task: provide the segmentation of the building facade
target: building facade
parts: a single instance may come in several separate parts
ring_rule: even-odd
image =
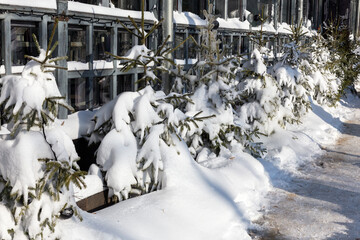
[[[122,91],[136,90],[136,82],[139,76],[138,69],[133,69],[126,73],[120,71],[121,63],[112,59],[106,52],[110,52],[117,55],[123,55],[139,41],[125,30],[119,20],[131,29],[132,25],[127,16],[132,16],[136,21],[140,21],[141,0],[40,0],[36,1],[4,0],[0,0],[0,77],[9,74],[20,74],[27,61],[23,55],[37,55],[35,44],[32,38],[32,34],[36,35],[42,48],[46,48],[48,39],[56,17],[60,20],[56,30],[55,39],[60,43],[53,55],[60,56],[68,56],[67,60],[60,61],[60,65],[68,68],[68,70],[56,70],[56,78],[61,92],[76,110],[93,109],[100,106],[113,98]],[[247,33],[258,30],[258,23],[255,16],[262,14],[268,17],[268,27],[265,35],[270,41],[270,47],[274,52],[274,57],[280,51],[279,47],[287,38],[287,32],[278,30],[284,24],[298,23],[302,18],[304,23],[310,23],[314,29],[321,29],[322,23],[334,17],[340,16],[357,37],[359,30],[359,0],[199,0],[145,0],[145,26],[148,30],[159,18],[167,17],[162,30],[150,38],[148,44],[154,47],[161,43],[164,35],[171,35],[171,43],[175,46],[191,35],[198,40],[200,28],[206,24],[203,19],[203,10],[209,8],[209,2],[213,7],[213,11],[218,18],[219,26],[218,33],[224,44],[232,47],[229,54],[248,53],[253,49]],[[198,58],[192,42],[188,41],[174,52],[174,57],[178,63],[190,66]],[[66,118],[67,112],[63,109],[59,116]]]

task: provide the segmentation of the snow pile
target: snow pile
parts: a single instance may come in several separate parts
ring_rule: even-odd
[[[166,178],[166,186],[160,191],[127,200],[96,213],[96,215],[84,214],[84,221],[80,223],[70,220],[61,222],[61,228],[66,230],[63,235],[64,239],[80,239],[85,237],[90,240],[94,239],[172,239],[176,240],[189,239],[251,239],[245,229],[252,226],[250,221],[256,219],[261,214],[257,211],[264,207],[261,203],[264,195],[269,189],[269,183],[263,168],[256,159],[245,153],[240,153],[234,158],[211,158],[206,163],[206,168],[197,164],[190,155],[186,145],[175,139],[175,146],[164,146],[164,174]]]

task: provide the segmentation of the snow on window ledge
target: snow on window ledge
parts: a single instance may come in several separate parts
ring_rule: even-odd
[[[56,9],[57,7],[56,0],[38,0],[34,1],[24,0],[0,0],[0,4],[5,4],[19,6],[35,8]]]
[[[102,15],[108,16],[121,17],[127,18],[129,16],[136,19],[141,19],[141,11],[130,10],[126,10],[117,8],[113,8],[88,4],[73,1],[69,1],[68,4],[68,10],[71,12],[75,12],[86,13]],[[144,16],[145,20],[157,22],[158,21],[155,16],[152,12],[145,11],[145,12]]]

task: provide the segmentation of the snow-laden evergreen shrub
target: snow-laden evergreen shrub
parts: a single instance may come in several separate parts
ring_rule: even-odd
[[[340,83],[338,88],[337,99],[338,101],[343,94],[344,94],[346,89],[349,88],[354,89],[354,82],[358,77],[360,72],[360,68],[358,63],[360,60],[359,55],[355,54],[356,42],[351,35],[349,27],[343,23],[343,20],[339,18],[340,19],[329,21],[325,26],[325,42],[327,47],[330,54],[331,61],[327,63],[326,67],[329,71],[333,73],[340,79]]]
[[[238,56],[229,57],[226,53],[228,52],[226,48],[220,49],[221,42],[217,37],[217,31],[213,29],[214,26],[215,16],[209,12],[204,11],[207,23],[206,27],[202,29],[200,34],[201,40],[199,48],[200,58],[187,73],[177,70],[177,77],[175,80],[174,91],[182,92],[184,89],[179,87],[186,86],[185,91],[190,93],[189,97],[191,101],[184,104],[183,108],[185,113],[197,112],[201,111],[200,116],[213,116],[182,131],[182,137],[187,143],[192,154],[197,161],[202,161],[206,159],[211,155],[218,156],[227,149],[238,148],[258,156],[262,154],[263,150],[260,144],[254,143],[254,139],[258,133],[257,128],[251,129],[247,128],[243,124],[241,117],[235,108],[241,103],[236,87],[237,83],[237,71],[239,70],[240,60]]]
[[[175,147],[173,139],[180,138],[180,129],[186,128],[191,124],[196,124],[204,119],[195,114],[191,115],[187,115],[175,108],[171,102],[184,96],[172,93],[166,96],[162,91],[154,91],[151,86],[148,86],[137,92],[125,92],[120,94],[117,98],[100,108],[96,113],[94,119],[94,123],[89,130],[91,142],[101,141],[97,154],[97,163],[105,174],[105,180],[111,191],[109,194],[117,196],[119,200],[126,199],[132,194],[137,195],[160,189],[163,183],[163,175],[164,165],[163,160],[168,145]]]
[[[317,33],[312,36],[311,40],[311,44],[308,49],[308,58],[301,60],[300,68],[305,78],[307,83],[306,87],[309,93],[313,100],[322,105],[324,104],[332,106],[337,102],[338,91],[340,80],[333,71],[332,73],[328,67],[327,67],[331,60],[330,52],[326,46],[325,40],[321,34]]]
[[[12,134],[3,135],[0,141],[0,239],[61,239],[61,234],[56,227],[56,223],[60,217],[71,217],[74,212],[79,217],[73,195],[72,184],[76,184],[80,188],[84,185],[81,177],[83,174],[76,163],[78,156],[71,139],[63,132],[55,127],[52,123],[56,117],[59,104],[65,105],[58,89],[52,72],[55,67],[54,62],[62,58],[50,59],[51,52],[55,49],[57,42],[50,50],[52,35],[47,51],[42,50],[34,37],[39,53],[38,57],[28,57],[32,60],[26,64],[21,76],[6,76],[0,79],[1,88],[0,101],[2,108],[1,117],[3,126]]]
[[[238,106],[236,110],[239,112],[241,120],[245,124],[247,124],[250,129],[257,129],[264,134],[270,134],[273,132],[277,125],[284,125],[283,120],[289,117],[285,111],[280,111],[281,106],[280,101],[280,90],[276,81],[271,75],[267,73],[267,68],[263,58],[258,49],[254,49],[249,60],[244,64],[241,76],[241,80],[237,87],[239,95],[241,96],[242,104]]]
[[[288,110],[291,110],[293,116],[291,118],[287,118],[286,121],[292,123],[301,121],[302,116],[304,116],[310,108],[309,92],[308,91],[309,87],[308,82],[300,68],[300,64],[302,60],[308,57],[304,43],[305,39],[304,38],[307,32],[303,31],[302,22],[301,20],[299,24],[291,26],[290,43],[284,45],[284,53],[283,60],[275,65],[272,70],[273,75],[277,82],[280,89],[279,98],[280,96],[282,107]]]
[[[127,71],[133,67],[141,66],[143,70],[143,77],[145,88],[136,92],[127,92],[120,94],[117,98],[100,108],[94,116],[93,123],[88,132],[90,136],[90,143],[101,141],[97,154],[96,162],[105,175],[105,180],[110,190],[110,196],[116,196],[118,200],[127,199],[130,194],[137,195],[160,189],[163,183],[163,175],[164,165],[163,160],[167,146],[174,145],[173,137],[180,138],[180,129],[190,128],[191,123],[195,125],[207,117],[199,116],[199,112],[184,113],[176,107],[179,102],[192,100],[187,95],[172,93],[168,95],[161,91],[155,91],[154,88],[158,86],[162,71],[170,71],[162,66],[163,62],[175,63],[167,57],[175,49],[166,49],[167,39],[157,50],[151,50],[146,47],[146,39],[161,23],[156,24],[148,33],[144,32],[144,20],[139,27],[129,16],[137,30],[135,33],[126,28],[130,32],[141,38],[142,45],[135,46],[123,57],[113,56],[119,59],[125,61],[123,71]]]

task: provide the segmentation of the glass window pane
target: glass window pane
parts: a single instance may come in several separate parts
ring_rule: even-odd
[[[215,3],[214,8],[215,6],[215,15],[219,16],[223,18],[224,18],[225,14],[225,0],[216,0]]]
[[[4,65],[5,63],[3,61],[2,54],[3,56],[2,45],[2,37],[0,33],[0,65]],[[1,30],[0,28],[0,32],[1,34]]]
[[[241,38],[241,53],[249,53],[249,41],[250,41],[249,37],[245,36]]]
[[[141,9],[141,0],[116,0],[112,2],[114,3],[116,7],[123,9],[131,10],[135,10],[140,11]]]
[[[186,44],[183,44],[177,48],[174,53],[174,58],[177,59],[183,59],[185,58],[184,49],[185,51],[184,45]],[[176,33],[175,36],[175,47],[177,46],[183,42],[185,38],[185,34],[183,33]]]
[[[76,111],[88,109],[88,105],[86,103],[86,91],[85,93],[86,85],[86,79],[84,78],[79,78],[77,79],[69,79],[69,85],[68,83],[69,91],[68,89],[69,94],[69,98],[70,104]]]
[[[31,34],[35,34],[38,39],[38,28],[35,23],[19,22],[12,22],[11,31],[11,42],[12,64],[15,66],[24,65],[30,60],[24,57],[25,55],[34,56],[38,56],[38,52],[35,43]]]
[[[232,48],[231,45],[231,36],[224,36],[223,39],[222,38],[225,54],[226,55],[228,56],[231,55]]]
[[[117,94],[122,93],[120,92],[131,91],[133,90],[133,86],[132,75],[128,74],[126,75],[118,75],[117,78]]]
[[[232,0],[228,1],[228,17],[231,18],[238,18],[239,16],[239,2],[240,2],[239,0],[235,1],[230,1]]]
[[[120,56],[124,56],[127,52],[132,46],[132,35],[128,32],[119,32],[118,35],[118,55]]]
[[[182,11],[185,12],[190,12],[194,13],[198,15],[202,15],[200,13],[200,1],[188,0],[183,0],[182,3]]]
[[[239,36],[233,36],[232,49],[232,54],[235,55],[239,54]]]
[[[195,42],[191,39],[187,40],[189,41],[189,50],[188,52],[189,56],[188,58],[192,59],[196,59],[197,57],[197,46]],[[194,39],[196,41],[198,41],[198,34],[192,33],[193,34],[188,34],[191,35]]]
[[[69,40],[69,50],[68,59],[69,61],[73,61],[86,62],[86,30],[80,26],[69,26],[68,34]]]
[[[96,107],[101,106],[110,101],[110,76],[107,76],[103,77],[98,77],[94,78],[94,107]]]
[[[105,28],[104,29],[96,28],[94,30],[94,35],[93,42],[94,40],[93,50],[94,60],[106,60],[111,61],[111,60],[110,56],[105,52],[111,52],[110,46],[111,36],[110,30]]]
[[[75,0],[78,2],[89,4],[98,5],[99,1],[97,0]]]

